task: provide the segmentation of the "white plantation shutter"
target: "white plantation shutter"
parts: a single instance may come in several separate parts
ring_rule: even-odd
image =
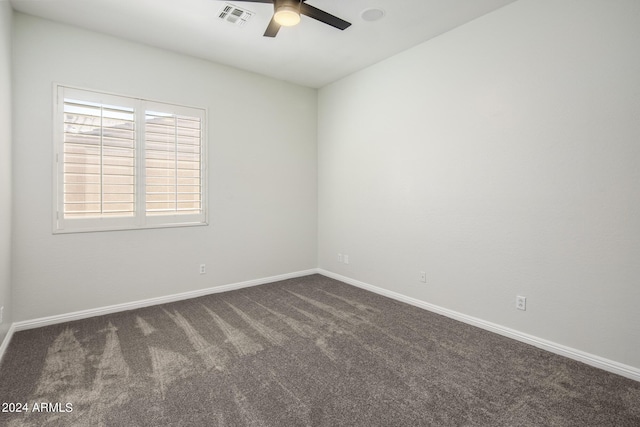
[[[57,197],[54,213],[54,232],[99,231],[106,230],[206,224],[205,175],[205,110],[58,86],[56,103],[55,190]]]
[[[201,210],[201,118],[151,111],[146,111],[145,126],[146,211],[148,215],[183,214],[199,214]]]
[[[64,98],[63,194],[64,217],[69,218],[86,218],[104,216],[133,216],[135,211],[135,133],[134,112],[132,108],[101,104],[68,98]]]

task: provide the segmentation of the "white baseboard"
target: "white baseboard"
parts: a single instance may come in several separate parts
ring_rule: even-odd
[[[493,323],[448,309],[392,291],[369,284],[322,269],[316,270],[320,274],[343,282],[429,311],[508,337],[534,346],[550,352],[576,360],[597,368],[623,376],[636,381],[640,381],[640,369],[604,358],[515,330]]]
[[[230,291],[253,286],[275,282],[283,280],[317,274],[317,268],[274,276],[273,276],[203,289],[159,297],[85,310],[64,314],[51,316],[30,320],[15,322],[12,326],[16,332],[24,330],[72,321],[141,308],[156,305],[174,302],[212,294]]]

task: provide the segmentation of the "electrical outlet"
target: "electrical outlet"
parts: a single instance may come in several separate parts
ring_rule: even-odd
[[[517,296],[516,299],[516,307],[517,309],[525,311],[526,309],[526,297],[521,296]]]
[[[426,276],[426,272],[422,271],[420,273],[420,282],[426,283],[427,281]]]
[[[340,253],[339,252],[337,256],[338,258],[338,262],[341,263],[343,262],[343,255]]]
[[[344,264],[349,264],[349,256],[347,255],[343,255],[343,258]]]
[[[199,269],[200,274],[206,274],[206,266],[205,264],[201,264],[200,267],[200,271]]]

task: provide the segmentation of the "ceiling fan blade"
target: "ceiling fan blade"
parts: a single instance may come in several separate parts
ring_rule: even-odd
[[[277,34],[281,26],[277,23],[273,17],[272,18],[264,34],[264,37],[275,37]]]
[[[344,30],[352,24],[335,16],[302,2],[300,9],[301,14],[303,14],[324,23],[339,29]]]

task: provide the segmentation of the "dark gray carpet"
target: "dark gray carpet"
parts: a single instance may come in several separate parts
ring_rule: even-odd
[[[444,317],[317,275],[169,304],[15,333],[0,369],[0,402],[27,402],[30,412],[18,414],[0,413],[1,426],[461,426],[640,426],[640,383],[635,382]],[[69,402],[73,412],[61,412]],[[40,412],[32,411],[35,402]]]

